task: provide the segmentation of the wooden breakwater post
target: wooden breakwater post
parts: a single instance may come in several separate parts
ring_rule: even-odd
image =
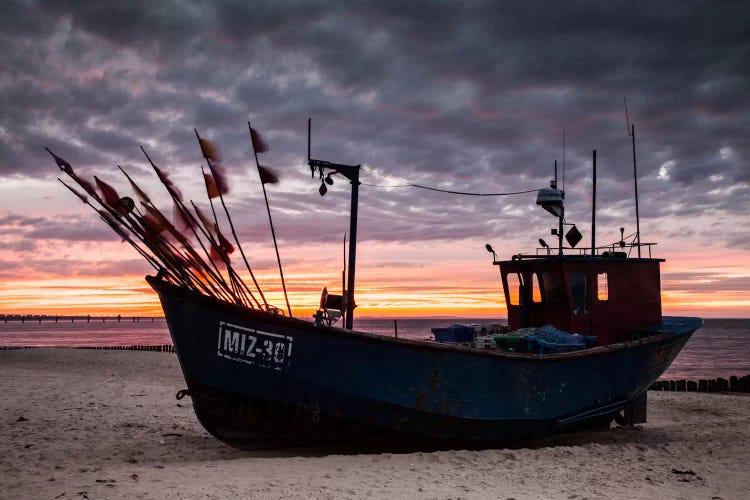
[[[750,393],[750,374],[743,376],[739,376],[733,375],[728,379],[721,377],[713,379],[685,380],[660,380],[652,384],[648,389],[655,391],[690,392],[703,392],[707,393],[718,392],[741,393]]]

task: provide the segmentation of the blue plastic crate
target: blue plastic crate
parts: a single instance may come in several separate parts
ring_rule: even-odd
[[[476,335],[476,330],[472,327],[464,325],[454,325],[444,328],[432,328],[431,330],[434,335],[437,342],[473,342]]]

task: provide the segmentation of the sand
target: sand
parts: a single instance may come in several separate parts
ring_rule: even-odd
[[[189,397],[177,402],[175,392],[185,387],[176,357],[171,354],[124,351],[97,351],[46,348],[0,352],[0,498],[77,498],[221,498],[270,498],[466,499],[703,498],[750,498],[750,397],[724,394],[672,393],[650,392],[648,423],[638,427],[614,427],[609,431],[578,433],[520,443],[504,449],[396,452],[392,450],[312,449],[242,451],[226,446],[206,433],[193,415]]]

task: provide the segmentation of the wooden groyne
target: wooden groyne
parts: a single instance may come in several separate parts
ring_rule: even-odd
[[[650,386],[648,390],[659,391],[696,392],[727,392],[750,393],[750,374],[743,376],[732,376],[728,379],[724,378],[692,380],[659,380]]]

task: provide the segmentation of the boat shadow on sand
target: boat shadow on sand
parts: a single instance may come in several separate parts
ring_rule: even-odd
[[[287,446],[269,443],[259,443],[255,446],[244,449],[233,448],[205,434],[164,435],[158,455],[149,453],[149,443],[133,441],[125,448],[118,449],[119,454],[131,455],[129,451],[140,450],[141,454],[137,461],[143,463],[175,464],[189,462],[204,462],[253,458],[311,458],[335,455],[369,455],[392,454],[429,453],[451,451],[468,451],[477,452],[488,451],[539,450],[596,445],[604,447],[643,446],[651,447],[667,445],[675,440],[668,432],[652,429],[645,432],[641,426],[614,426],[607,430],[573,432],[525,440],[496,441],[479,445],[472,443],[463,446],[459,443],[437,445],[433,443],[411,443],[385,442],[306,446]]]

